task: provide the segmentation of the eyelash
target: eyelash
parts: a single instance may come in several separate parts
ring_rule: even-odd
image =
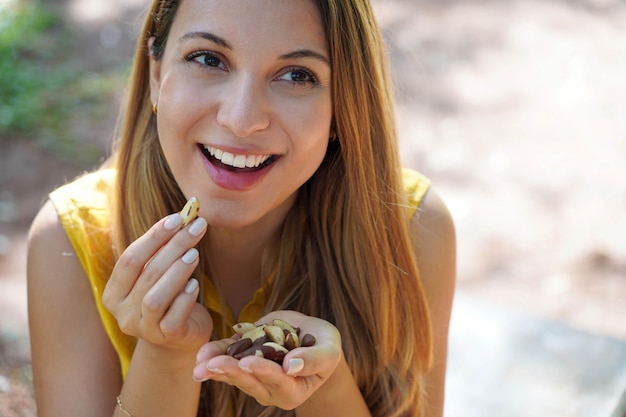
[[[304,81],[286,80],[289,82],[296,84],[310,84],[315,85],[319,84],[319,81],[315,74],[310,70],[304,67],[296,67],[295,66],[286,68],[284,72],[282,73],[281,77],[289,73],[303,73],[308,77],[308,81]]]
[[[191,63],[189,64],[197,65],[204,68],[208,67],[211,68],[219,68],[219,64],[224,65],[223,60],[220,56],[212,52],[204,50],[198,50],[200,51],[195,51],[189,54],[184,57],[185,61]],[[276,78],[280,78],[289,73],[294,72],[305,74],[308,79],[304,81],[288,80],[284,80],[290,83],[301,86],[305,84],[318,85],[319,81],[314,72],[305,67],[297,66],[292,66],[284,69],[281,75]],[[204,56],[204,61],[210,58],[220,61],[218,65],[208,65],[205,63],[200,63],[197,59]]]
[[[191,64],[198,65],[203,67],[207,67],[216,68],[216,66],[207,65],[206,63],[199,63],[196,59],[204,56],[206,62],[206,59],[211,58],[218,59],[219,63],[223,64],[223,60],[221,57],[214,53],[207,51],[199,50],[201,51],[195,51],[187,55],[184,59]]]

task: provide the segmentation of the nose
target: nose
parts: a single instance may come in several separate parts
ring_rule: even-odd
[[[251,135],[256,132],[264,130],[269,126],[270,120],[268,105],[262,83],[256,81],[251,77],[233,77],[230,87],[224,90],[217,116],[217,123],[231,130],[236,135],[240,137],[245,137]]]

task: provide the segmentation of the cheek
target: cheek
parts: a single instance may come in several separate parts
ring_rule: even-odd
[[[290,124],[290,128],[294,135],[300,139],[299,142],[308,143],[311,148],[319,148],[320,143],[328,141],[330,133],[330,127],[332,119],[332,110],[330,102],[330,98],[324,97],[316,100],[310,103],[300,103],[283,107],[281,111],[286,121]]]
[[[295,154],[297,155],[295,159],[294,167],[298,174],[293,174],[299,178],[299,181],[304,182],[314,174],[320,166],[324,158],[327,151],[329,141],[328,134],[328,129],[318,127],[315,129],[300,131],[300,136],[294,142]]]
[[[304,147],[306,151],[311,153],[311,157],[316,156],[320,163],[324,155],[325,155],[328,144],[330,132],[331,116],[332,116],[330,111],[320,110],[322,111],[315,112],[313,117],[301,126],[301,130],[304,134],[302,141],[305,142]]]
[[[180,129],[190,122],[195,116],[194,112],[201,106],[189,106],[189,103],[197,103],[200,95],[197,90],[189,88],[188,84],[177,82],[175,77],[169,77],[164,80],[161,87],[159,102],[159,116],[160,128],[173,129]]]
[[[190,132],[193,127],[202,116],[204,112],[201,102],[202,95],[198,93],[198,89],[190,88],[188,84],[177,82],[175,77],[166,77],[161,86],[159,97],[159,111],[157,119],[157,124],[160,142],[168,160],[172,157],[171,152],[185,146],[186,138],[190,137]],[[195,103],[191,107],[189,103]]]

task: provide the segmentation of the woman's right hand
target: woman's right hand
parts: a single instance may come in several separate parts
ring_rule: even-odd
[[[198,252],[194,247],[206,232],[207,226],[206,220],[199,217],[186,227],[182,227],[182,217],[177,212],[161,220],[135,241],[122,253],[117,262],[103,294],[103,304],[117,320],[119,327],[124,333],[168,350],[195,352],[200,346],[208,341],[212,332],[213,324],[208,311],[196,301],[199,293],[198,281],[194,278],[189,279],[198,262]]]

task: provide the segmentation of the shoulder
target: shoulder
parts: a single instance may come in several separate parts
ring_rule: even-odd
[[[86,249],[84,244],[90,240],[89,251],[99,247],[95,244],[100,241],[105,242],[108,232],[105,227],[110,220],[109,214],[100,208],[107,206],[103,203],[105,197],[97,198],[101,191],[97,191],[100,173],[85,175],[53,191],[32,222],[29,231],[27,253],[27,277],[29,282],[44,287],[50,286],[52,290],[88,283],[82,263]]]
[[[71,250],[71,246],[64,229],[63,225],[51,200],[48,200],[42,207],[32,222],[29,233],[28,240],[29,253],[36,252],[48,247],[52,248],[67,249]]]
[[[433,292],[437,293],[444,292],[449,293],[454,290],[456,275],[456,233],[453,219],[444,201],[434,186],[430,186],[424,195],[419,207],[410,219],[410,232],[422,281],[428,296]]]
[[[54,190],[35,218],[31,225],[28,241],[27,271],[29,283],[37,281],[39,285],[73,286],[96,281],[105,276],[114,263],[114,256],[111,243],[110,221],[111,223],[110,207],[113,178],[109,169],[84,175]],[[51,283],[47,270],[57,270],[56,282]]]
[[[32,223],[28,238],[27,257],[27,271],[29,311],[31,327],[38,317],[44,322],[50,319],[52,310],[55,314],[60,314],[73,304],[80,304],[89,299],[90,291],[89,283],[53,204],[48,200],[41,209]],[[56,307],[50,310],[51,305]]]
[[[423,195],[418,208],[411,218],[410,223],[410,229],[413,239],[420,243],[428,244],[428,246],[443,244],[455,246],[456,236],[454,222],[450,212],[444,200],[434,186],[430,185]]]
[[[109,208],[115,181],[115,171],[111,169],[101,169],[90,173],[87,173],[60,187],[50,193],[50,198],[60,214],[70,211],[79,207],[87,207],[97,209]]]
[[[28,238],[27,267],[27,273],[29,284],[36,282],[38,286],[57,285],[63,285],[67,280],[59,280],[53,284],[48,279],[56,271],[62,272],[66,277],[69,270],[82,275],[82,269],[78,259],[74,254],[74,250],[63,225],[52,202],[48,200],[39,211],[31,225]]]

